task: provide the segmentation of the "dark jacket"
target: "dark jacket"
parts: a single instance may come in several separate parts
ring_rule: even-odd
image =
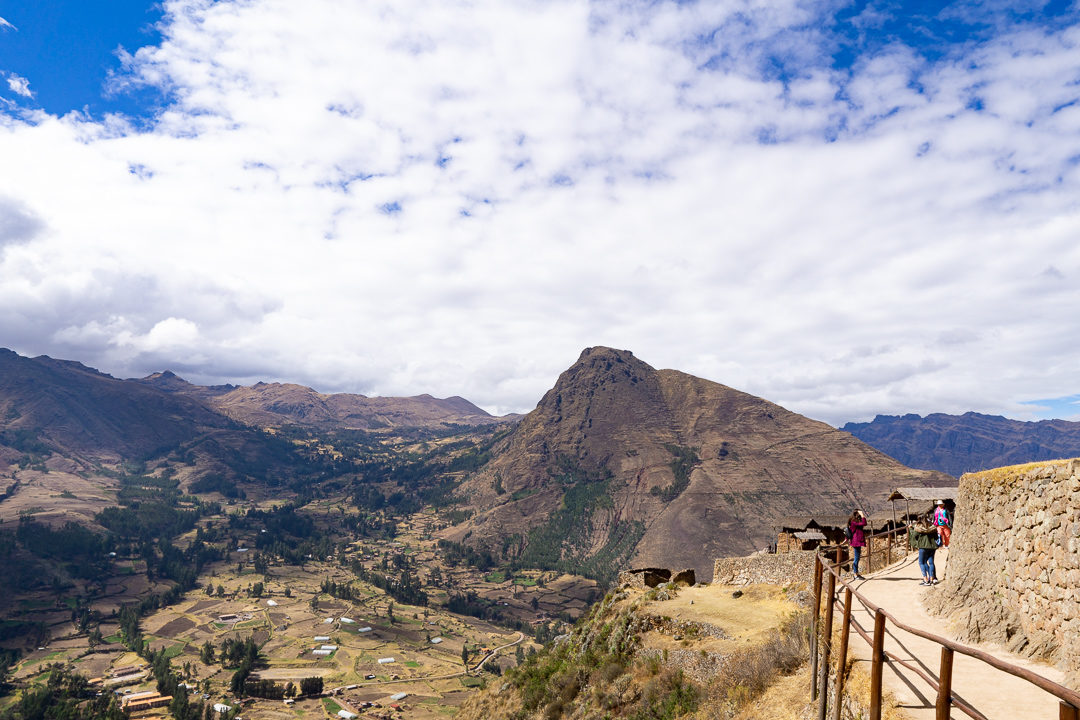
[[[909,533],[912,547],[919,549],[937,549],[937,543],[936,545],[937,532],[936,528],[919,523],[910,528]]]

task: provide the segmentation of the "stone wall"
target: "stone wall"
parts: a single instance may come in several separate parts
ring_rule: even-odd
[[[955,618],[962,640],[998,642],[1014,651],[1051,660],[1075,677],[1080,676],[1080,604],[1076,594],[1080,584],[1080,459],[1029,464],[967,474],[961,478],[947,576],[930,602],[930,610]]]
[[[745,557],[729,558],[719,558],[714,561],[713,583],[733,585],[764,583],[784,586],[800,583],[811,583],[813,576],[814,551],[801,551],[775,554],[757,554]]]

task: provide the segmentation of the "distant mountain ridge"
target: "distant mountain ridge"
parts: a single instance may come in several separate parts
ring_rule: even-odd
[[[298,384],[260,382],[250,386],[221,385],[217,386],[200,386],[189,383],[170,372],[154,373],[137,381],[170,393],[199,398],[218,411],[245,424],[262,427],[292,424],[323,428],[340,428],[370,430],[391,427],[436,427],[449,424],[464,425],[483,425],[504,422],[508,419],[493,416],[464,398],[456,396],[442,399],[426,394],[410,397],[373,397],[348,393],[326,394]]]
[[[32,436],[48,443],[55,448],[98,458],[142,457],[192,441],[209,430],[227,431],[235,423],[193,398],[169,395],[136,383],[120,380],[73,361],[56,360],[48,357],[25,358],[10,350],[0,349],[0,432],[26,437]]]
[[[743,392],[674,370],[656,370],[623,349],[587,348],[529,414],[491,449],[492,460],[464,483],[460,493],[476,512],[469,521],[444,532],[448,540],[502,546],[504,553],[527,565],[539,563],[598,575],[627,564],[696,568],[700,576],[709,577],[714,557],[744,554],[764,547],[774,540],[774,522],[785,516],[806,513],[846,514],[856,505],[872,512],[884,507],[889,490],[899,486],[951,484],[943,474],[909,469],[846,433]]]
[[[146,459],[168,453],[208,452],[211,456],[278,456],[281,452],[260,447],[269,442],[263,433],[251,433],[251,428],[292,425],[370,430],[391,427],[437,428],[452,425],[481,425],[514,420],[494,417],[461,397],[439,399],[426,395],[409,398],[373,398],[347,394],[327,395],[299,385],[261,383],[248,387],[228,385],[206,386],[192,385],[168,370],[140,379],[118,379],[77,362],[41,356],[29,359],[7,349],[0,349],[0,459],[14,460],[30,445],[91,462]]]
[[[899,416],[880,415],[868,423],[847,423],[842,429],[906,465],[927,470],[937,470],[958,477],[964,473],[1023,463],[1075,457],[1080,456],[1080,423],[1062,420],[1022,421],[971,412],[961,415],[931,414],[924,417],[914,414]]]

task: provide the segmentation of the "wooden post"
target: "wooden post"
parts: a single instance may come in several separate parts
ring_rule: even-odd
[[[836,689],[833,716],[833,720],[840,720],[841,716],[842,703],[846,666],[851,617],[852,591],[849,586],[845,590],[844,601],[843,624],[841,629],[840,644],[837,657],[837,670]]]
[[[811,670],[811,701],[816,700],[818,691],[817,684],[817,668],[818,664],[817,651],[817,631],[820,612],[822,577],[824,557],[819,553],[815,553],[815,559],[813,589],[813,612],[811,617],[810,638]]]
[[[818,713],[818,720],[826,720],[827,704],[827,684],[829,673],[829,660],[835,601],[836,577],[831,571],[828,576],[828,592],[826,606],[826,611],[822,636],[822,644],[820,666],[820,680],[818,684],[820,689]]]
[[[905,531],[907,524],[911,522],[910,503],[910,499],[905,498],[906,501],[907,513],[905,517]],[[910,553],[913,548],[911,544],[911,536],[909,532],[905,532],[906,536],[908,553]]]
[[[936,720],[949,720],[951,705],[951,689],[954,651],[947,647],[942,647],[939,674],[939,685],[936,706]]]
[[[889,538],[888,549],[888,556],[887,561],[890,566],[892,563],[892,558],[891,547],[894,537],[898,530],[898,525],[896,517],[895,499],[891,503],[893,522],[892,532]]]
[[[879,608],[875,613],[872,657],[870,699],[870,720],[881,720],[882,714],[882,683],[884,656],[885,618],[883,611]]]
[[[1078,712],[1078,708],[1062,700],[1059,707],[1059,720],[1080,720],[1080,712]]]
[[[873,544],[874,540],[873,533],[873,526],[868,522],[867,526],[870,532],[867,536],[866,548],[867,552],[867,558],[866,573],[873,573],[873,564],[872,560],[873,556]]]

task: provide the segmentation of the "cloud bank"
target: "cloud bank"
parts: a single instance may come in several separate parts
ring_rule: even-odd
[[[757,394],[810,416],[838,424],[886,413],[978,410],[1025,418],[1039,415],[1032,399],[1074,396],[1080,386],[1078,298],[1080,267],[1080,78],[1076,24],[1016,23],[961,43],[921,46],[883,35],[837,62],[851,38],[836,31],[835,6],[798,3],[393,2],[346,9],[334,2],[168,0],[160,44],[125,55],[108,91],[160,88],[169,100],[150,118],[54,116],[11,104],[0,108],[0,345],[78,359],[121,376],[171,368],[198,382],[291,379],[329,392],[463,395],[495,412],[529,410],[585,345],[626,347],[656,367],[674,367]],[[866,35],[890,19],[866,10],[846,26]]]

